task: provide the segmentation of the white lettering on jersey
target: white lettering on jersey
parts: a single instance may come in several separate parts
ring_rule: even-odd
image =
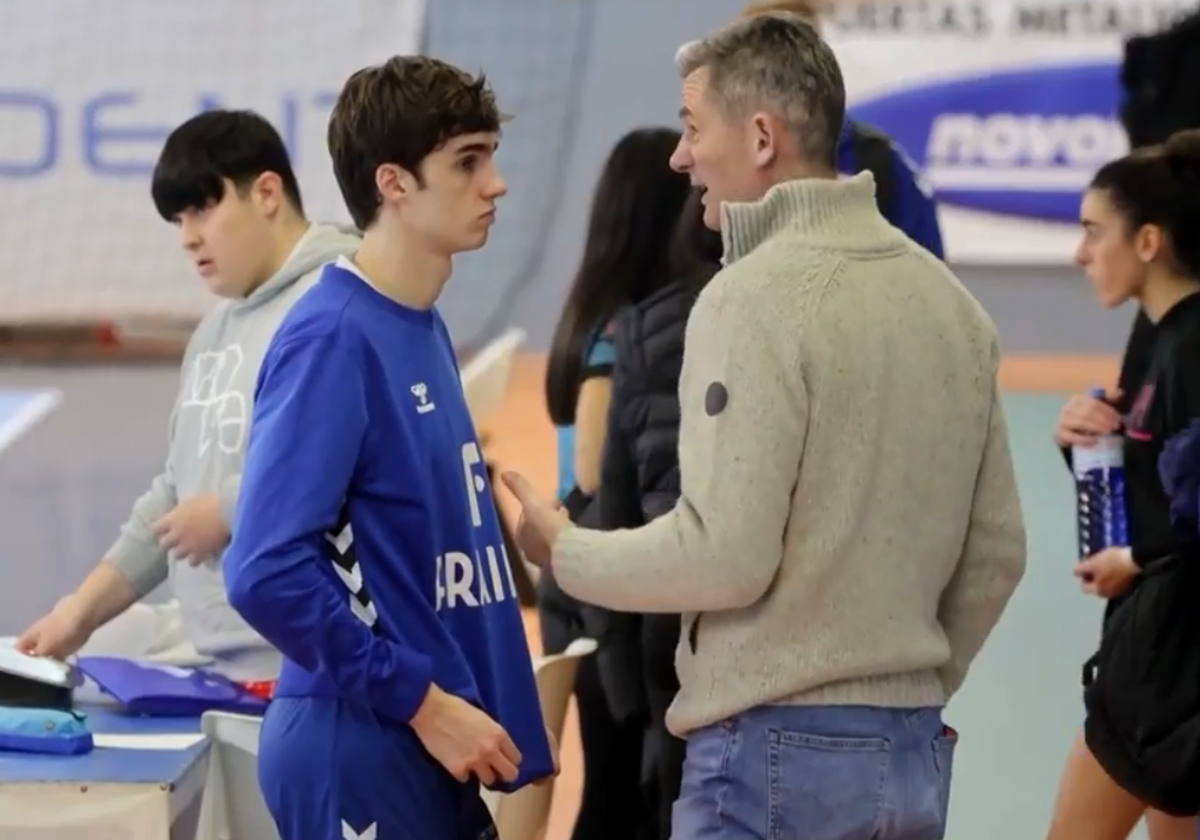
[[[506,548],[502,545],[487,545],[482,552],[476,551],[473,557],[462,552],[452,551],[436,557],[436,609],[472,608],[516,598],[516,589]],[[472,441],[462,445],[461,454],[464,479],[466,486],[471,521],[474,528],[482,528],[484,522],[481,503],[492,504],[487,495],[488,484],[482,467],[483,461],[477,442]]]

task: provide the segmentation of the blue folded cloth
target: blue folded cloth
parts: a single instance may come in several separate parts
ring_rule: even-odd
[[[9,751],[63,755],[75,755],[87,753],[94,749],[93,736],[87,724],[86,715],[73,711],[50,709],[0,706],[0,751]]]
[[[116,699],[129,714],[165,717],[182,716],[198,716],[208,711],[215,710],[254,715],[264,713],[268,702],[225,677],[202,669],[184,668],[139,662],[120,657],[79,657],[77,664],[79,670],[98,685],[103,691]]]

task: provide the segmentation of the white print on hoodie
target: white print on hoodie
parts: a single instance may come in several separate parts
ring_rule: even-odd
[[[352,254],[360,244],[358,233],[335,226],[314,224],[299,242],[282,269],[245,299],[223,301],[199,323],[185,351],[180,387],[169,423],[169,448],[165,468],[135,505],[107,557],[143,596],[167,580],[181,610],[183,634],[201,655],[214,659],[213,668],[240,680],[273,678],[280,658],[228,605],[219,557],[194,567],[168,556],[151,531],[154,522],[185,500],[197,496],[218,493],[226,522],[232,521],[245,456],[253,397],[263,356],[276,329],[293,304],[319,279],[321,267],[340,256]]]

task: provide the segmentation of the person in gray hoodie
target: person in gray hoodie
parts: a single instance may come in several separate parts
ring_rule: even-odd
[[[227,602],[221,566],[240,483],[258,372],[265,349],[287,310],[318,280],[320,268],[340,255],[353,254],[360,240],[356,231],[307,221],[287,150],[277,131],[263,117],[248,111],[211,110],[178,126],[166,140],[154,172],[151,191],[157,212],[180,230],[183,248],[210,290],[223,299],[198,325],[184,353],[181,384],[169,422],[169,447],[165,467],[135,504],[114,545],[79,587],[23,633],[17,645],[27,653],[63,658],[79,651],[97,630],[125,613],[164,581],[169,584],[182,638],[209,668],[237,680],[271,680],[279,672],[280,656],[240,618]],[[162,646],[163,640],[142,639],[144,652]]]

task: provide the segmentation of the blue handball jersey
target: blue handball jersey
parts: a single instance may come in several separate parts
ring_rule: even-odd
[[[263,362],[232,542],[223,560],[229,599],[245,620],[286,656],[276,696],[338,698],[364,704],[388,719],[407,724],[432,683],[481,707],[505,728],[524,757],[513,790],[552,773],[555,765],[544,726],[518,601],[477,436],[466,405],[450,338],[438,312],[407,309],[376,291],[346,262],[327,267],[319,283],[297,302],[277,332]]]

